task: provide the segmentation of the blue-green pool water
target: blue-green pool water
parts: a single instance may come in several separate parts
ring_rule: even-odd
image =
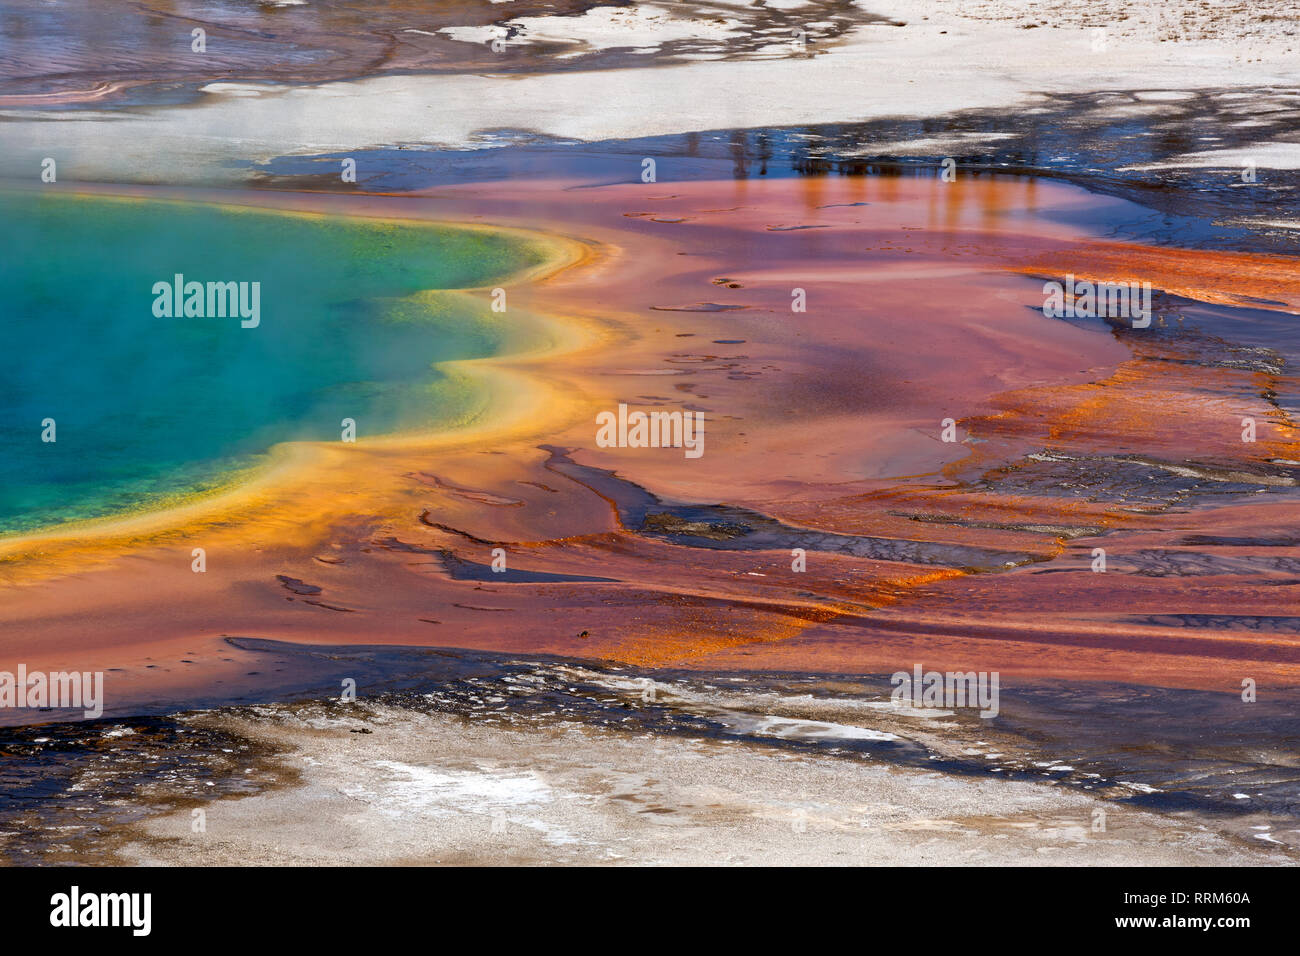
[[[340,439],[343,418],[356,420],[358,440],[396,430],[445,426],[470,413],[481,397],[435,371],[434,362],[493,354],[506,346],[510,332],[487,298],[426,291],[486,286],[545,260],[544,247],[508,234],[386,221],[280,213],[204,204],[0,192],[0,535],[145,508],[223,484],[278,441]],[[234,317],[157,317],[153,287],[179,273],[189,282],[260,282],[260,323],[251,329]],[[46,419],[53,419],[55,442],[42,441]]]

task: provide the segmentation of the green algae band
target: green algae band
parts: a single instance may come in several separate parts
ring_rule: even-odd
[[[447,426],[468,415],[482,398],[432,368],[437,362],[496,354],[508,345],[504,316],[491,313],[487,298],[439,291],[486,286],[544,262],[544,247],[509,234],[408,223],[250,210],[204,204],[0,192],[0,535],[154,507],[223,485],[277,441],[341,439],[343,418],[356,420],[359,437]],[[204,287],[204,303],[178,312],[158,306],[160,283],[174,284],[177,276]],[[231,306],[257,307],[256,324],[206,297],[213,285]]]

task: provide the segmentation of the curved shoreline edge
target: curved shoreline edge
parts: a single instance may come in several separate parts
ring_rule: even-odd
[[[569,413],[542,414],[543,410],[562,409],[557,390],[527,366],[590,347],[610,334],[613,327],[597,322],[594,316],[559,316],[514,309],[510,318],[527,326],[506,336],[521,347],[486,356],[437,362],[432,367],[448,379],[467,382],[483,400],[468,422],[428,431],[402,431],[363,439],[368,449],[446,449],[474,443],[543,434],[574,417]],[[288,493],[294,481],[329,463],[339,451],[333,442],[290,441],[275,443],[259,456],[263,460],[233,473],[215,489],[196,493],[183,502],[59,524],[0,538],[0,587],[44,578],[37,568],[23,568],[17,576],[4,573],[3,567],[48,562],[52,551],[75,547],[103,554],[145,547],[199,526],[223,524],[256,507],[268,495]],[[209,191],[197,199],[194,190],[129,186],[79,187],[59,195],[107,200],[170,202],[238,209],[289,216],[334,217],[518,237],[553,254],[544,262],[495,278],[490,285],[429,290],[438,294],[472,296],[500,285],[535,285],[598,260],[610,251],[598,244],[562,234],[511,226],[409,216],[385,216],[353,211],[351,197],[331,197],[332,212],[320,212],[287,205],[298,196],[281,192],[232,197]]]
[[[825,179],[611,186],[572,194],[570,180],[449,187],[409,197],[349,199],[353,211],[398,210],[403,218],[541,223],[604,244],[575,250],[592,268],[522,288],[510,307],[555,316],[575,347],[562,358],[471,361],[456,373],[491,377],[525,371],[538,390],[503,398],[517,423],[486,440],[314,445],[312,467],[292,472],[293,486],[258,489],[226,515],[196,516],[192,524],[88,544],[49,542],[12,571],[62,579],[6,593],[7,653],[30,664],[59,654],[116,669],[120,700],[259,682],[228,656],[223,636],[344,644],[373,642],[596,657],[644,666],[886,673],[917,653],[927,665],[1112,681],[1118,673],[1161,686],[1220,689],[1225,664],[1295,687],[1300,651],[1277,628],[1233,629],[1234,602],[1273,607],[1281,596],[1266,552],[1225,590],[1188,589],[1185,576],[1140,573],[1171,549],[1181,553],[1189,519],[1130,499],[1154,489],[1179,496],[1159,462],[1207,459],[1272,478],[1262,457],[1295,457],[1286,430],[1269,425],[1258,444],[1243,446],[1218,394],[1267,423],[1275,417],[1251,370],[1216,361],[1161,362],[1167,336],[1129,336],[1043,319],[1040,284],[1014,267],[1084,272],[1084,260],[1110,273],[1112,252],[1158,287],[1190,288],[1189,275],[1212,273],[1208,286],[1258,292],[1262,281],[1293,289],[1290,271],[1248,255],[1162,252],[1138,245],[1104,244],[1054,215],[1090,201],[1078,188],[1028,182]],[[709,454],[684,466],[681,453],[595,446],[584,410],[623,403],[702,409],[709,415]],[[1290,519],[1291,502],[1276,494],[1199,502],[1194,527],[1208,541],[1194,554],[1209,573],[1230,573],[1242,559],[1225,549]],[[1110,469],[1115,455],[1138,452],[1140,474],[1090,497],[1061,499],[1051,489],[1076,468]],[[733,546],[690,539],[691,523],[714,515],[760,533]],[[977,441],[943,445],[934,430],[956,414]],[[1092,574],[1085,555],[1104,542],[1117,574]],[[810,286],[814,307],[792,318],[790,288]],[[339,210],[338,199],[285,195],[275,201]],[[789,547],[815,554],[804,575],[792,576]],[[496,547],[508,552],[510,576],[487,576]],[[208,574],[191,574],[191,547],[208,550]],[[1161,618],[1175,610],[1198,618],[1182,629]],[[1061,446],[1065,458],[1040,455],[1045,442]],[[555,396],[540,411],[533,395]]]

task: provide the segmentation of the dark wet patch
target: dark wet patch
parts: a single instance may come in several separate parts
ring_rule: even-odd
[[[1300,616],[1275,615],[1219,614],[1191,613],[1175,613],[1134,616],[1125,619],[1132,623],[1151,626],[1258,632],[1265,633],[1300,633]]]
[[[498,583],[615,583],[619,579],[595,576],[525,570],[510,567],[496,572],[490,565],[472,561],[459,556],[449,549],[441,548],[427,548],[406,543],[392,536],[375,541],[376,546],[389,550],[427,555],[435,559],[451,579]]]
[[[1097,536],[1103,533],[1104,529],[1099,527],[1068,526],[1033,523],[1017,523],[982,521],[951,515],[936,513],[917,513],[889,511],[888,514],[920,522],[982,529],[1012,531],[1040,534],[1047,534],[1066,539]]]
[[[521,480],[519,484],[527,485],[549,493],[558,493],[558,490],[550,487],[542,483],[528,480]]]
[[[111,855],[126,835],[123,828],[154,814],[189,807],[200,807],[219,798],[254,794],[286,780],[285,772],[271,761],[278,749],[231,733],[190,724],[183,718],[143,716],[130,718],[0,729],[0,860],[10,865],[81,865],[114,861]]]
[[[308,584],[302,580],[284,575],[276,575],[277,579],[283,587],[299,595],[313,595],[322,593],[322,588],[318,586]]]
[[[483,545],[497,545],[503,542],[490,541],[475,536],[469,533],[434,520],[430,516],[430,512],[426,511],[421,513],[419,521],[423,524],[440,531],[462,537],[476,544]]]
[[[499,583],[617,583],[618,579],[598,576],[524,570],[509,567],[500,571],[494,571],[490,565],[473,562],[447,551],[442,553],[441,558],[444,568],[452,578],[458,580],[488,581]]]
[[[808,551],[845,554],[874,560],[987,571],[1000,570],[1043,559],[1038,555],[968,546],[901,539],[848,535],[795,527],[750,510],[727,505],[671,504],[609,471],[573,463],[567,452],[554,446],[540,446],[552,455],[546,467],[586,486],[615,505],[624,528],[684,546],[720,550],[753,551],[761,550],[788,551],[798,547]]]
[[[1168,549],[1145,549],[1114,555],[1111,559],[1111,568],[1144,576],[1164,577],[1235,575],[1254,576],[1271,572],[1294,574],[1300,573],[1300,558],[1274,556],[1230,555],[1191,551],[1180,551]]]
[[[1295,482],[1290,475],[1261,467],[1252,472],[1236,465],[1217,467],[1210,464],[1175,464],[1138,456],[1075,455],[1048,452],[990,471],[971,481],[974,487],[1003,496],[1018,495],[1053,498],[1072,498],[1145,512],[1159,512],[1196,502],[1208,504],[1263,492]]]
[[[750,533],[752,529],[745,525],[722,522],[690,521],[670,513],[652,513],[646,515],[642,524],[642,531],[667,535],[687,535],[721,541],[730,540]]]
[[[672,306],[651,306],[651,310],[660,311],[685,312],[702,312],[707,313],[736,311],[748,308],[747,306],[735,304],[723,304],[706,302]]]
[[[377,707],[463,718],[482,728],[548,731],[573,724],[640,738],[670,737],[728,742],[798,758],[850,760],[978,778],[1029,781],[1076,789],[1120,805],[1205,815],[1249,837],[1262,818],[1281,829],[1300,822],[1300,773],[1292,757],[1300,746],[1300,703],[1296,691],[1270,687],[1257,703],[1245,704],[1226,676],[1224,693],[1155,689],[1121,684],[1002,681],[998,716],[984,720],[974,708],[958,708],[942,718],[942,728],[887,706],[894,685],[888,675],[643,670],[578,658],[541,658],[449,648],[296,645],[248,638],[230,638],[238,652],[290,662],[295,673],[316,675],[298,693],[270,706],[232,706],[216,714],[87,722],[0,730],[0,831],[23,836],[0,841],[0,855],[11,862],[69,862],[105,852],[124,824],[223,796],[255,793],[278,782],[274,748],[213,727],[223,717],[250,721],[272,739],[276,723],[328,722],[359,733],[372,728]],[[357,701],[338,700],[341,678],[356,681]],[[853,728],[870,728],[895,738],[853,736]],[[813,721],[812,733],[799,733],[799,721]]]
[[[355,609],[313,600],[306,600],[303,603],[319,607],[327,610],[344,613],[354,613]]]
[[[1186,547],[1300,547],[1300,537],[1285,535],[1263,536],[1229,536],[1196,534],[1185,536],[1180,543]]]

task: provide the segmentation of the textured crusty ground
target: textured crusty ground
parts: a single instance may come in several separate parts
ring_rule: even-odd
[[[566,725],[517,729],[376,706],[355,717],[212,718],[243,734],[290,747],[283,760],[297,782],[259,795],[207,804],[205,832],[194,833],[190,809],[151,819],[120,852],[127,861],[147,865],[309,864],[314,865],[436,864],[953,865],[1222,865],[1290,862],[1285,855],[1214,833],[1200,822],[1127,810],[1080,793],[1033,783],[953,777],[828,756],[793,755],[739,744],[671,737],[653,739]],[[1105,809],[1106,832],[1092,832],[1093,811]]]

